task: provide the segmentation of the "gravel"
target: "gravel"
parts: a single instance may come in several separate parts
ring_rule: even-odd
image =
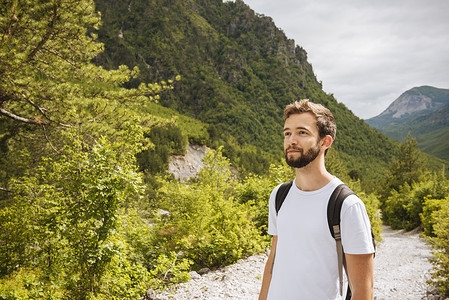
[[[412,232],[395,231],[385,226],[382,235],[384,241],[377,245],[377,251],[375,259],[374,282],[374,300],[399,299],[437,299],[439,297],[427,296],[429,288],[426,283],[432,267],[428,260],[431,256],[430,248],[416,231]],[[252,300],[257,299],[262,280],[262,276],[267,255],[263,254],[249,257],[240,261],[233,265],[201,275],[195,272],[191,272],[191,278],[189,282],[176,285],[169,290],[152,297],[152,299],[163,300],[173,299],[178,300],[190,300],[194,299],[205,300],[222,300],[226,299],[243,300]]]

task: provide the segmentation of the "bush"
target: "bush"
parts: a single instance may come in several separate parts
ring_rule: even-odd
[[[346,183],[364,203],[370,221],[374,236],[376,241],[382,241],[381,234],[382,230],[383,231],[382,227],[382,223],[380,217],[380,202],[376,195],[372,194],[368,194],[363,191],[360,181],[354,181],[347,179]]]
[[[411,185],[405,184],[399,188],[399,191],[393,190],[383,206],[383,220],[394,229],[402,229],[411,230],[420,226],[421,224],[424,202],[428,199],[432,198],[436,199],[440,199],[445,197],[447,190],[447,186],[446,181],[437,176],[432,176],[429,180],[418,182]]]
[[[429,284],[435,285],[445,296],[449,296],[449,220],[449,198],[447,198],[443,202],[442,200],[440,209],[433,212],[432,215],[434,219],[433,226],[435,237],[428,238],[434,250],[432,252],[434,256],[431,261],[434,266],[431,280],[429,280]]]
[[[423,229],[425,236],[431,237],[435,237],[434,228],[435,222],[437,221],[435,218],[435,213],[439,211],[444,203],[449,200],[447,198],[446,200],[440,199],[427,199],[427,197],[426,196],[423,207],[423,211],[421,215],[421,220],[423,227]]]
[[[40,299],[63,299],[63,289],[55,281],[50,285],[46,284],[46,281],[40,269],[20,269],[0,280],[0,299],[5,300],[17,300]]]
[[[416,227],[420,224],[420,220],[412,220],[409,214],[408,208],[412,208],[413,200],[412,191],[410,186],[406,184],[400,188],[400,191],[393,190],[391,194],[388,198],[385,204],[383,211],[383,219],[385,223],[389,225],[394,229],[412,229]]]
[[[136,155],[138,166],[139,164],[139,170],[147,173],[154,174],[167,170],[169,165],[169,156],[175,154],[183,154],[186,152],[187,138],[176,124],[169,123],[162,125],[154,126],[145,137],[150,139],[154,146],[153,148],[144,150]]]
[[[260,229],[264,237],[267,233],[268,225],[268,201],[271,193],[274,188],[281,183],[291,181],[294,176],[293,170],[285,164],[279,166],[271,165],[269,169],[269,174],[264,176],[252,175],[247,176],[243,181],[237,185],[236,190],[237,195],[236,197],[240,203],[250,205],[254,215],[252,220],[256,227]]]
[[[248,256],[262,250],[264,245],[264,239],[252,221],[254,214],[249,205],[238,203],[235,199],[235,188],[237,183],[231,174],[229,161],[221,155],[221,148],[216,151],[209,150],[204,160],[205,167],[200,173],[196,182],[192,182],[188,185],[177,182],[164,181],[160,190],[161,206],[167,211],[155,218],[157,233],[156,245],[167,252],[181,253],[193,262],[196,269],[206,266],[210,268],[219,267],[233,263],[242,257]]]
[[[141,146],[139,142],[142,138],[140,127],[131,122],[123,123],[124,132],[119,140],[111,142],[101,137],[93,146],[82,142],[76,132],[67,130],[60,138],[72,139],[72,144],[66,144],[59,158],[43,158],[40,166],[25,176],[11,180],[11,186],[15,192],[9,204],[0,210],[0,262],[2,275],[11,275],[14,281],[14,271],[29,269],[39,270],[34,281],[43,287],[43,298],[55,284],[63,291],[64,297],[79,299],[96,297],[104,288],[103,279],[111,269],[111,264],[117,256],[125,257],[126,246],[122,246],[116,237],[120,207],[127,201],[132,201],[140,192],[140,179],[135,171],[134,156]]]

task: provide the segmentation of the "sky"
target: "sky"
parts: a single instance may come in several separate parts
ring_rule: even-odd
[[[343,103],[355,114],[364,120],[378,115],[404,92],[414,87],[426,85],[449,89],[449,0],[316,0],[242,0],[256,12],[272,18],[278,28],[282,29],[288,38],[295,40],[295,44],[305,49],[308,54],[308,62],[311,63],[318,80],[322,82],[324,91],[335,96],[338,101]]]

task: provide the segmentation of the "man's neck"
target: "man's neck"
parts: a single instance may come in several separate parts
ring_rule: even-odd
[[[313,161],[312,163],[303,168],[299,168],[295,169],[296,175],[295,183],[298,188],[303,191],[314,191],[319,189],[323,187],[329,183],[334,177],[334,176],[325,170],[324,164],[318,167],[313,165]]]

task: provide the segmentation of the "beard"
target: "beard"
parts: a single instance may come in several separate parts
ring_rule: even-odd
[[[304,154],[304,149],[303,149],[299,147],[290,147],[285,150],[284,149],[284,154],[287,164],[292,167],[297,168],[303,168],[316,159],[320,152],[319,142],[313,146],[305,153]],[[297,150],[300,152],[300,156],[297,158],[289,158],[287,152],[287,151],[291,149]]]

